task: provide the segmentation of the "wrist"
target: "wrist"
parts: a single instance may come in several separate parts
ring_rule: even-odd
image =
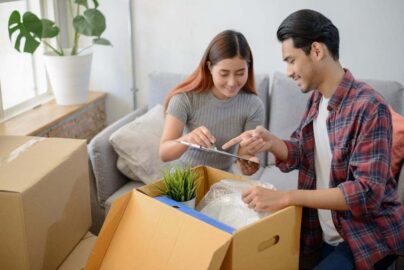
[[[269,138],[267,140],[265,147],[266,147],[266,151],[271,152],[273,152],[274,148],[275,144],[276,145],[275,141],[277,138],[271,134],[269,134]]]
[[[284,192],[286,193],[285,198],[286,198],[286,202],[287,206],[298,205],[299,205],[296,200],[296,193],[295,191],[297,190],[293,190],[289,191]]]
[[[189,133],[187,134],[182,136],[177,139],[176,140],[188,142],[190,143],[189,138],[188,137]]]
[[[266,143],[265,146],[265,151],[270,152],[271,152],[274,150],[272,149],[273,147],[272,141],[270,141]]]

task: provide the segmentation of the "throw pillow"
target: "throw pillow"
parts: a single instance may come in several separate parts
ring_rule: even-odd
[[[390,107],[390,111],[392,116],[393,136],[392,143],[392,149],[391,166],[394,177],[395,175],[396,177],[399,172],[401,167],[401,165],[404,159],[404,116],[402,116],[396,112]]]
[[[159,159],[159,145],[164,125],[164,113],[162,105],[158,104],[146,113],[119,129],[110,136],[110,142],[118,155],[117,167],[124,175],[133,180],[140,180],[146,184],[150,183],[160,178],[162,174],[161,171],[164,163]]]

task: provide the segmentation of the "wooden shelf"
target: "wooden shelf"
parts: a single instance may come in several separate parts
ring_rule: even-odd
[[[61,106],[56,104],[54,100],[14,117],[0,124],[0,135],[15,135],[30,136],[39,134],[76,113],[101,99],[105,99],[106,94],[101,92],[96,92],[90,91],[89,94],[88,102],[83,104],[68,106]]]

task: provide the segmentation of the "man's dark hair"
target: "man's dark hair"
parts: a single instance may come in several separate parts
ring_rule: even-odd
[[[277,31],[277,37],[280,42],[282,42],[287,39],[292,38],[295,48],[300,48],[308,55],[311,49],[311,44],[314,42],[320,42],[325,44],[330,52],[334,60],[339,60],[339,32],[336,26],[330,20],[320,13],[316,11],[307,9],[303,9],[295,12],[290,15],[282,22]]]

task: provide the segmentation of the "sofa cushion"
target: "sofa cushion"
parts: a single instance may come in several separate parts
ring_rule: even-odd
[[[269,130],[275,135],[282,139],[289,139],[293,131],[298,127],[304,112],[307,102],[311,95],[311,92],[303,95],[295,82],[284,74],[277,72],[273,76],[270,94],[270,100],[269,113],[270,117],[268,125]],[[267,163],[269,165],[275,165],[275,160],[272,154],[268,152]]]
[[[143,115],[137,118],[133,121],[120,128],[111,135],[110,142],[119,157],[118,159],[117,166],[120,171],[129,178],[136,181],[138,179],[147,184],[161,177],[161,170],[163,167],[163,163],[159,157],[159,145],[164,125],[164,114],[162,105],[158,104]]]
[[[387,103],[397,112],[402,115],[404,115],[404,86],[397,82],[382,80],[364,79],[363,81],[367,83],[373,87],[377,92],[381,94]]]
[[[268,129],[267,122],[268,124],[269,107],[268,109],[269,99],[269,76],[267,75],[259,74],[255,76],[255,78],[256,90],[258,95],[264,104],[265,112],[264,126]]]
[[[152,108],[158,104],[164,104],[164,101],[169,91],[177,85],[183,80],[187,77],[183,74],[181,74],[162,72],[154,72],[149,75],[149,86],[148,109]]]

